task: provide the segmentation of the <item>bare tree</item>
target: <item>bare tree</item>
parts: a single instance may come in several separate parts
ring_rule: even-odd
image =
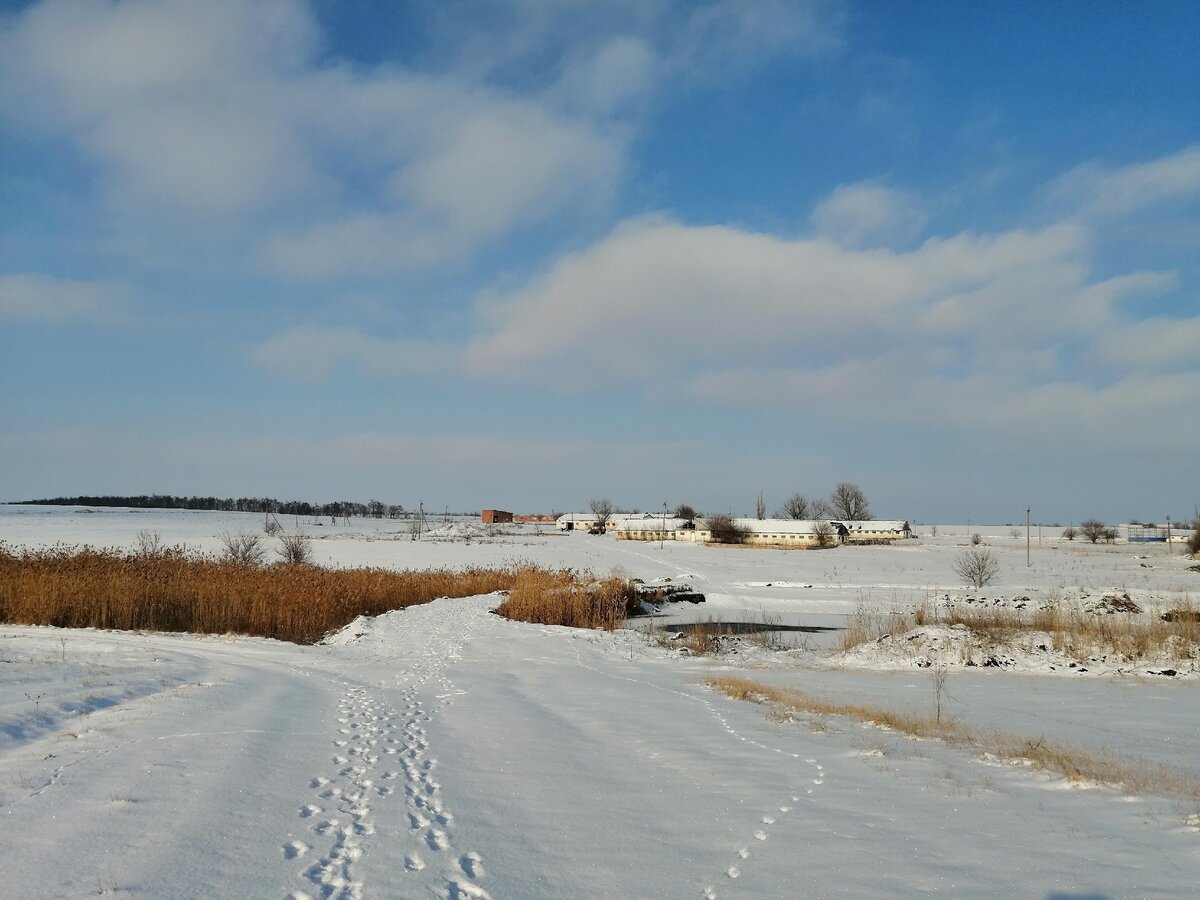
[[[1076,529],[1072,526],[1069,526],[1063,530],[1062,537],[1069,541],[1074,541],[1078,534]]]
[[[766,517],[766,506],[763,494],[761,489],[756,501],[756,518],[763,521]]]
[[[807,520],[813,517],[811,513],[812,505],[806,497],[799,493],[793,493],[783,504],[777,513],[778,517],[799,520]]]
[[[867,498],[861,489],[855,484],[842,482],[837,484],[831,493],[829,503],[834,516],[840,519],[856,521],[870,519],[871,515]]]
[[[698,514],[696,510],[691,506],[687,504],[680,504],[675,511],[676,518],[683,519],[692,523]]]
[[[1092,543],[1095,544],[1104,537],[1106,527],[1105,523],[1095,519],[1088,519],[1079,525],[1079,532]]]
[[[1200,517],[1193,522],[1193,532],[1187,541],[1187,545],[1193,556],[1200,555]]]
[[[810,516],[812,520],[832,519],[834,514],[833,510],[828,502],[823,499],[819,498],[812,501],[810,507]]]
[[[714,543],[735,544],[744,543],[749,533],[749,529],[739,524],[729,514],[718,514],[706,517],[706,522]]]
[[[826,548],[832,546],[835,542],[835,533],[833,527],[829,521],[817,521],[814,526],[814,532],[817,542],[818,548]]]
[[[589,508],[594,515],[597,527],[602,531],[606,530],[609,521],[614,511],[614,507],[611,501],[606,498],[594,499],[589,501]]]
[[[1103,531],[1102,536],[1106,543],[1114,544],[1118,536],[1118,532],[1116,528],[1110,527],[1106,527]]]
[[[999,561],[991,550],[983,548],[972,548],[959,553],[955,558],[952,564],[952,570],[970,586],[980,588],[991,582],[999,574]]]

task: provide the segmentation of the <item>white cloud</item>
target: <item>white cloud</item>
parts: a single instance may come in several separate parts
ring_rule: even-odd
[[[415,340],[401,339],[389,340],[363,334],[352,328],[325,328],[314,326],[300,326],[257,343],[250,351],[250,359],[260,366],[281,376],[302,381],[318,381],[324,379],[339,365],[354,365],[370,376],[382,378],[414,373],[453,363],[453,352],[445,346]]]
[[[87,322],[110,324],[128,322],[130,318],[131,291],[121,283],[69,280],[32,273],[0,275],[0,319],[60,324]]]
[[[43,0],[5,18],[0,29],[0,115],[54,137],[65,137],[93,169],[97,192],[112,213],[151,233],[171,233],[190,224],[207,234],[241,226],[261,236],[249,254],[280,274],[318,277],[403,271],[458,257],[513,231],[560,215],[606,209],[620,180],[641,101],[670,80],[741,65],[823,43],[838,27],[829,3],[742,2],[585,4],[541,4],[515,0],[475,19],[460,10],[443,11],[448,45],[460,51],[400,64],[363,66],[322,56],[324,37],[311,5],[303,0],[161,0]]]
[[[1147,370],[1171,369],[1181,366],[1200,366],[1200,317],[1182,318],[1154,317],[1127,325],[1104,336],[1096,347],[1099,362],[1124,369]]]
[[[1073,209],[1085,217],[1108,217],[1124,215],[1160,203],[1200,196],[1200,145],[1192,145],[1178,152],[1149,161],[1112,168],[1096,163],[1083,164],[1068,172],[1051,184],[1049,194],[1052,201]]]
[[[872,244],[887,245],[907,242],[918,235],[928,221],[919,199],[913,194],[870,182],[860,182],[838,187],[817,205],[812,214],[812,223],[818,232],[845,246],[854,247]]]
[[[323,60],[316,54],[321,37],[308,5],[298,0],[208,3],[81,0],[45,0],[10,18],[0,36],[0,114],[71,141],[95,167],[98,188],[111,210],[147,222],[213,221],[251,225],[263,234],[262,259],[279,270],[305,276],[407,269],[466,252],[513,229],[547,220],[568,208],[604,207],[621,173],[628,131],[600,121],[587,108],[566,112],[554,97],[493,88],[456,73],[434,76],[392,65],[363,68]]]
[[[990,236],[963,235],[929,242],[907,253],[853,250],[822,240],[789,240],[722,227],[697,228],[651,219],[628,223],[594,247],[563,259],[516,293],[488,301],[486,330],[470,346],[467,362],[481,369],[539,373],[578,371],[601,365],[618,381],[637,381],[652,372],[735,366],[746,360],[819,360],[926,338],[984,340],[993,337],[980,330],[983,324],[999,323],[1011,334],[1044,341],[1091,326],[1091,318],[1102,317],[1115,292],[1096,294],[1086,280],[1086,235],[1070,225]],[[1059,309],[1089,309],[1085,322]]]

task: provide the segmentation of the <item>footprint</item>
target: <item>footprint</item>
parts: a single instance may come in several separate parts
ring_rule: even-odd
[[[310,784],[310,788],[319,788],[329,783],[330,779],[327,778],[321,775],[319,775],[311,779]]]
[[[484,877],[485,873],[482,862],[482,857],[476,852],[471,851],[465,854],[459,859],[459,864],[463,872],[471,879],[478,879]]]
[[[441,850],[446,849],[449,845],[449,839],[445,832],[435,828],[430,828],[426,835],[426,844],[433,850]]]
[[[726,871],[727,876],[731,879],[735,879],[739,877],[741,873],[740,869],[735,866],[730,866]]]
[[[762,822],[767,825],[775,824],[776,819],[770,816],[765,816],[762,818]]]
[[[286,859],[294,859],[302,857],[312,848],[298,840],[293,840],[284,845],[282,849]]]
[[[738,850],[737,854],[739,858],[744,859],[748,858],[750,854],[748,848],[743,847]]]
[[[763,841],[767,839],[768,835],[766,831],[762,830],[756,830],[753,835],[756,840]]]
[[[300,807],[299,814],[300,818],[307,818],[317,814],[323,811],[320,807],[310,804]]]
[[[491,900],[490,895],[482,888],[470,882],[452,878],[447,881],[446,897],[450,900]]]

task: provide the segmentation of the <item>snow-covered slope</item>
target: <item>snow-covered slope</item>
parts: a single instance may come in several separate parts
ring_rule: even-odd
[[[492,615],[495,596],[435,603],[351,624],[320,646],[302,647],[259,639],[134,634],[0,626],[0,897],[57,898],[109,893],[145,897],[655,898],[752,897],[1186,897],[1200,880],[1200,808],[1171,794],[1130,798],[1117,789],[1082,786],[836,717],[783,718],[708,690],[704,677],[727,671],[847,701],[928,711],[933,693],[922,670],[880,672],[788,666],[749,670],[735,658],[684,658],[633,632],[595,633],[509,622]],[[973,725],[1059,740],[1197,771],[1198,685],[1170,680],[1037,678],[988,669],[951,674],[947,711]],[[938,582],[930,548],[857,548],[842,555],[635,547],[585,535],[540,539],[570,565],[587,556],[647,579],[690,574],[718,611],[763,605],[805,616],[873,584]],[[414,542],[327,541],[349,560],[389,564],[417,558]],[[442,543],[427,551],[469,564],[502,552],[492,545]],[[1099,582],[1117,557],[1068,557],[1077,579]],[[1163,591],[1186,570],[1163,557],[1175,574],[1130,589]]]

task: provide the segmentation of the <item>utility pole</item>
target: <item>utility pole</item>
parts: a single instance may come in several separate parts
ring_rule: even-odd
[[[1030,546],[1030,516],[1031,508],[1027,506],[1027,520],[1026,524],[1027,540],[1027,567],[1031,567]]]
[[[663,512],[660,535],[660,552],[665,548],[665,535],[667,511],[667,501],[663,500]]]

